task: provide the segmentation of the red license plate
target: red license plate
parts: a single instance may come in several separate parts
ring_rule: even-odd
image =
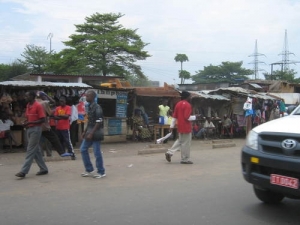
[[[298,189],[299,185],[299,180],[296,178],[289,177],[275,174],[271,174],[270,181],[271,184],[282,186],[294,189]]]

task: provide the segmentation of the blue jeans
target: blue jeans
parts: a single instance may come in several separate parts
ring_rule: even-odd
[[[94,171],[93,165],[92,165],[89,154],[88,150],[90,146],[93,146],[93,150],[96,161],[96,164],[97,172],[102,175],[105,174],[105,169],[103,166],[103,159],[102,154],[100,148],[100,141],[89,141],[85,139],[83,139],[80,149],[81,154],[84,165],[86,172],[90,172]]]

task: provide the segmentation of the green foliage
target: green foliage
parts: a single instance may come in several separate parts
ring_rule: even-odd
[[[295,76],[297,73],[292,69],[290,70],[283,71],[279,70],[273,71],[272,75],[268,73],[264,73],[263,75],[264,75],[266,80],[283,80],[292,83],[297,83],[299,82],[299,78],[296,79]]]
[[[176,62],[180,62],[181,64],[181,71],[182,69],[182,63],[190,60],[188,58],[185,54],[179,54],[177,53],[174,59]]]
[[[10,70],[10,66],[6,64],[0,64],[0,80],[3,81],[7,80],[9,71]]]
[[[27,67],[27,68],[31,70],[32,73],[41,73],[45,72],[45,69],[47,65],[50,55],[51,54],[46,51],[45,47],[43,47],[32,45],[26,45],[26,46],[23,53],[21,55],[23,58],[23,60],[18,59],[20,60],[18,61]]]
[[[46,68],[47,71],[50,71],[56,74],[91,74],[91,70],[87,67],[86,68],[85,60],[81,59],[77,55],[76,51],[73,49],[65,49],[61,51],[61,52],[53,54],[50,58],[48,62],[48,64]]]
[[[246,80],[248,79],[247,75],[249,75],[253,74],[253,71],[248,69],[242,68],[242,66],[243,62],[241,61],[239,62],[222,62],[222,64],[217,66],[211,65],[207,66],[202,70],[196,71],[196,75],[192,76],[192,80],[196,83],[214,83],[221,82],[236,83],[235,80],[238,79],[242,79]]]
[[[190,72],[189,72],[185,70],[181,70],[180,72],[179,70],[179,78],[181,78],[182,82],[181,84],[185,84],[184,83],[186,79],[190,79],[191,77],[191,76]]]
[[[151,85],[150,81],[147,76],[143,77],[140,77],[136,75],[129,74],[124,77],[131,85],[131,86],[138,87],[144,87],[149,86]]]
[[[184,54],[179,54],[177,53],[174,59],[176,62],[180,62],[181,64],[181,69],[180,71],[184,70],[183,69],[183,62],[189,61],[188,57]],[[179,74],[179,76],[181,79],[181,84],[185,83],[184,82],[184,77]],[[189,79],[191,78],[187,78],[185,79]]]
[[[28,70],[26,66],[22,64],[17,61],[14,62],[10,64],[0,64],[0,81],[4,81],[9,80],[14,77],[25,73],[29,71]]]
[[[71,47],[62,51],[59,57],[63,62],[58,63],[55,68],[62,68],[65,61],[68,65],[68,69],[72,71],[78,71],[78,67],[83,71],[88,71],[89,73],[103,75],[103,76],[112,75],[122,76],[131,74],[135,74],[140,77],[145,77],[140,66],[135,64],[137,60],[144,60],[151,55],[142,49],[149,44],[143,42],[140,36],[136,34],[136,30],[129,29],[125,29],[122,25],[118,24],[118,20],[124,15],[120,14],[115,14],[111,13],[107,14],[101,14],[97,13],[86,18],[86,23],[75,25],[77,34],[72,34],[69,41],[64,42],[65,45]]]

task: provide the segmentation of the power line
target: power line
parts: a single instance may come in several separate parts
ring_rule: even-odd
[[[257,40],[255,40],[255,46],[254,53],[248,56],[250,57],[254,57],[254,60],[248,64],[254,64],[254,70],[253,68],[254,74],[254,79],[259,79],[259,72],[257,71],[262,71],[262,69],[259,69],[258,65],[262,63],[265,64],[264,62],[258,60],[258,57],[261,56],[265,56],[264,54],[258,53]]]
[[[272,77],[273,69],[273,65],[281,65],[281,71],[284,72],[288,71],[289,69],[289,64],[293,64],[300,63],[300,61],[295,61],[289,60],[289,55],[295,55],[295,54],[289,51],[288,42],[287,34],[287,30],[285,30],[284,44],[283,49],[283,51],[278,55],[282,55],[282,60],[278,62],[272,63],[271,66],[271,79]]]

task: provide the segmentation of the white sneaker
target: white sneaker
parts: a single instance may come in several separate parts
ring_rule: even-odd
[[[92,177],[98,179],[99,179],[107,176],[106,175],[105,173],[103,174],[96,174]]]
[[[96,172],[94,171],[90,172],[87,172],[81,173],[81,176],[84,177],[93,177],[98,174],[94,173]]]

